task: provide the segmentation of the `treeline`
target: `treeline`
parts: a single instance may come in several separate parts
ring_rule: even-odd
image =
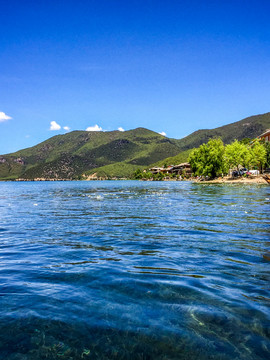
[[[200,176],[207,177],[211,179],[215,178],[219,176],[227,175],[230,169],[237,169],[238,174],[241,168],[251,169],[255,169],[262,171],[263,168],[270,167],[270,142],[265,142],[257,139],[253,140],[247,138],[240,141],[236,140],[232,144],[225,145],[220,138],[219,138],[209,140],[207,144],[203,144],[199,147],[192,150],[188,158],[191,168],[193,176]],[[160,172],[156,174],[152,174],[152,172],[139,169],[131,175],[130,179],[162,180],[166,177],[174,178],[178,178],[181,176],[174,174],[165,174]],[[181,178],[188,178],[190,175],[183,173]],[[168,164],[164,164],[165,169]]]
[[[236,140],[232,143],[225,146],[220,138],[209,140],[207,144],[202,144],[199,148],[193,149],[188,159],[194,176],[208,176],[210,179],[228,173],[229,169],[235,168],[239,171],[243,167],[247,169],[255,168],[261,171],[265,167],[270,167],[270,143],[268,142],[261,141],[257,139],[250,141],[245,140],[241,141]]]
[[[161,172],[154,174],[152,172],[148,171],[143,171],[140,169],[138,169],[132,174],[130,178],[136,180],[144,179],[145,180],[150,180],[161,181],[165,179],[166,178],[176,179],[180,179],[180,175],[178,175],[174,173],[167,173],[165,174]],[[183,173],[183,175],[181,178],[185,175]],[[164,167],[166,167],[165,165]]]

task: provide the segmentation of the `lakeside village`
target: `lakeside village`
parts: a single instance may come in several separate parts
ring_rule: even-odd
[[[182,163],[177,165],[165,165],[162,167],[153,167],[148,170],[142,170],[138,169],[133,175],[133,179],[138,179],[146,181],[169,181],[173,180],[178,181],[184,180],[201,181],[214,183],[231,182],[250,182],[263,184],[268,183],[270,186],[270,128],[254,140],[246,139],[239,141],[236,140],[232,143],[225,146],[221,139],[212,139],[198,148],[192,150],[189,156],[189,162]]]

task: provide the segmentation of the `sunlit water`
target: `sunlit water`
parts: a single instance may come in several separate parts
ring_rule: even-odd
[[[96,181],[92,182],[52,182],[0,183],[0,358],[10,360],[66,359],[189,359],[270,359],[270,251],[269,186],[231,185],[206,185],[183,182]]]

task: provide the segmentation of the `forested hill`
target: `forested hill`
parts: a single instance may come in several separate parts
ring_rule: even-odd
[[[81,175],[94,169],[112,165],[122,169],[118,176],[126,176],[134,171],[139,167],[146,167],[154,161],[158,161],[166,157],[178,154],[180,150],[176,140],[167,138],[155,132],[142,128],[138,128],[133,130],[122,132],[118,131],[102,132],[74,131],[64,135],[55,136],[33,147],[29,148],[10,154],[0,156],[0,178],[19,178],[32,179],[36,178],[57,179],[76,179],[81,177]]]
[[[143,128],[122,132],[118,131],[102,132],[75,131],[62,135],[55,136],[35,146],[9,154],[0,156],[0,179],[14,179],[18,178],[27,179],[43,178],[48,179],[79,179],[84,175],[89,175],[96,173],[100,176],[114,176],[118,177],[127,176],[139,168],[146,168],[153,164],[168,158],[185,161],[188,155],[188,150],[198,146],[214,137],[221,137],[226,144],[236,139],[240,140],[247,137],[252,138],[256,137],[270,127],[270,112],[262,115],[253,116],[240,121],[211,130],[199,130],[180,140],[168,138],[150,130]]]
[[[217,137],[221,138],[225,144],[231,143],[234,139],[241,140],[244,138],[254,138],[258,136],[266,130],[270,128],[270,112],[264,114],[248,117],[242,120],[220,127],[214,129],[210,129],[198,130],[194,132],[186,137],[178,140],[178,144],[181,150],[182,151],[198,147],[203,143],[207,143],[209,139]]]

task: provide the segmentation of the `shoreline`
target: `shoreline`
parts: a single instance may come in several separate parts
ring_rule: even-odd
[[[235,178],[227,177],[219,178],[211,180],[207,180],[203,181],[194,179],[193,182],[205,184],[203,183],[212,184],[258,184],[269,185],[269,183],[261,176],[257,176],[255,177],[249,178],[245,177]]]
[[[227,177],[219,178],[211,180],[199,180],[195,178],[185,179],[180,180],[172,179],[159,180],[145,179],[140,179],[136,181],[143,181],[172,182],[170,181],[177,182],[188,181],[193,182],[199,184],[251,184],[266,185],[270,185],[267,181],[263,176],[256,176],[258,177],[247,178],[241,177],[243,178],[233,178]],[[64,179],[52,179],[39,178],[35,179],[16,179],[12,180],[6,179],[0,179],[0,182],[43,182],[76,181],[128,181],[132,181],[137,179],[127,179],[123,178],[115,179],[84,179],[80,180]]]

